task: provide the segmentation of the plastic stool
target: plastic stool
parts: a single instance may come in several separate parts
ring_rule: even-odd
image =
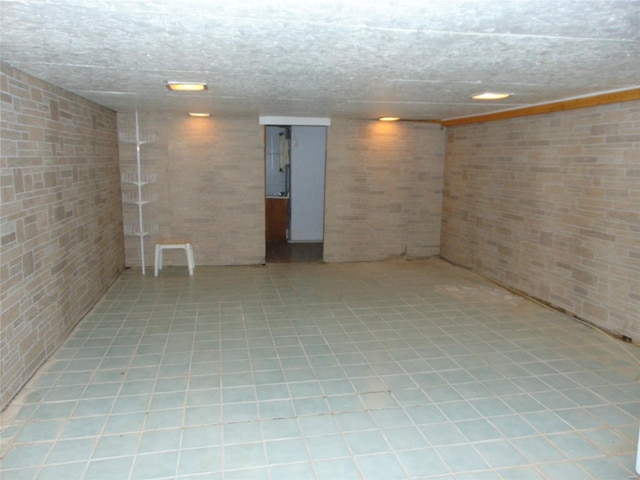
[[[163,250],[168,249],[182,249],[186,253],[189,275],[193,275],[194,267],[195,269],[194,260],[193,247],[189,240],[165,240],[167,241],[162,241],[156,244],[155,249],[155,255],[154,276],[158,276],[158,271],[162,269],[163,261]]]

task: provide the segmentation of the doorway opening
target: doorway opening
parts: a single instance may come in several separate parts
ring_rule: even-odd
[[[270,125],[265,127],[265,177],[266,189],[265,208],[266,216],[265,221],[266,263],[297,262],[322,262],[324,231],[324,197],[326,142],[326,126]]]

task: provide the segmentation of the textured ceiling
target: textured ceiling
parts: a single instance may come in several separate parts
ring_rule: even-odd
[[[117,111],[209,111],[216,115],[287,115],[368,118],[387,114],[417,119],[447,119],[638,86],[640,82],[640,0],[629,0],[239,0],[0,0],[1,59],[14,67]],[[205,81],[210,89],[203,93],[170,93],[164,86],[165,80]],[[469,95],[488,90],[513,92],[510,99],[489,103],[470,100]]]

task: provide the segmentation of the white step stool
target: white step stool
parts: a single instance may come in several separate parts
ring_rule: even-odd
[[[186,253],[189,275],[193,275],[194,267],[195,269],[194,260],[193,248],[190,240],[164,240],[156,244],[155,249],[155,255],[154,276],[158,276],[158,271],[162,269],[163,261],[163,250],[168,249],[182,249]]]

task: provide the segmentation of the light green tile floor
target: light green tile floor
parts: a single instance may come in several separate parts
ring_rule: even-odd
[[[198,267],[191,278],[180,268],[165,268],[157,278],[128,269],[2,415],[2,454],[0,479],[15,479],[385,479],[554,479],[626,480],[633,478],[640,413],[640,350],[567,317],[512,294],[471,273],[439,260],[341,264],[277,264],[249,267]]]

